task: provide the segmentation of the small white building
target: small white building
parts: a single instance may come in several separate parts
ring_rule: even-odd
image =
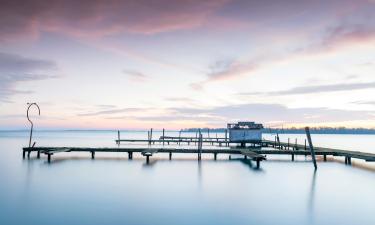
[[[236,123],[229,123],[227,124],[227,128],[229,132],[229,141],[232,142],[260,142],[262,139],[262,132],[263,126],[264,125],[253,122],[240,122]]]

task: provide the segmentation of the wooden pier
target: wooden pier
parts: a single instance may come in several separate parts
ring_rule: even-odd
[[[197,154],[198,160],[201,160],[201,154],[212,154],[215,161],[218,154],[237,155],[241,155],[245,158],[256,162],[257,168],[259,168],[261,161],[266,160],[266,155],[290,155],[293,162],[296,155],[312,156],[311,152],[306,145],[294,144],[276,141],[263,140],[261,143],[246,143],[251,145],[250,146],[242,147],[235,146],[229,147],[203,147],[203,143],[211,143],[212,141],[216,144],[225,143],[233,145],[235,143],[219,140],[220,141],[197,139],[193,140],[189,139],[188,141],[198,143],[198,148],[176,147],[162,147],[154,146],[158,143],[168,142],[177,144],[181,140],[176,140],[173,138],[169,138],[169,140],[151,140],[145,139],[133,139],[125,140],[123,141],[142,143],[150,143],[148,147],[123,147],[103,148],[81,147],[27,147],[23,148],[23,157],[25,158],[26,152],[29,158],[31,152],[36,152],[39,159],[40,154],[45,154],[49,163],[51,160],[51,156],[58,153],[67,152],[86,152],[91,154],[91,158],[94,159],[96,152],[119,152],[128,153],[128,157],[131,161],[133,157],[133,153],[141,153],[142,156],[146,157],[146,161],[149,162],[149,158],[157,154],[165,153],[169,154],[169,159],[172,159],[172,154],[185,154],[183,153]],[[327,156],[338,157],[345,157],[345,163],[351,165],[351,159],[360,159],[369,162],[375,162],[375,154],[355,151],[350,151],[330,148],[314,147],[314,153],[318,156],[323,156],[324,161],[327,161]],[[115,143],[120,143],[118,139]],[[186,143],[188,143],[186,138],[185,139]]]
[[[180,132],[179,136],[166,136],[163,128],[163,135],[156,139],[152,139],[153,130],[148,131],[147,139],[120,139],[120,130],[115,141],[117,147],[98,148],[90,147],[35,147],[35,145],[23,148],[23,158],[30,157],[31,152],[36,152],[39,159],[41,154],[46,155],[48,162],[51,162],[51,157],[55,154],[66,152],[86,152],[91,154],[91,158],[95,159],[95,152],[120,152],[127,153],[129,160],[133,159],[133,153],[139,153],[146,158],[147,164],[153,155],[165,153],[169,154],[169,159],[172,160],[172,154],[196,154],[199,161],[202,154],[212,154],[215,161],[218,154],[236,155],[240,155],[249,160],[255,161],[258,169],[261,161],[266,160],[266,155],[286,155],[291,156],[291,160],[294,161],[296,155],[311,156],[315,169],[317,169],[315,156],[323,156],[323,160],[327,162],[327,156],[338,157],[345,157],[345,163],[350,165],[352,158],[364,160],[368,162],[375,162],[375,154],[362,152],[319,147],[313,146],[310,134],[309,128],[306,126],[307,143],[306,139],[303,145],[297,143],[297,139],[293,144],[288,137],[288,142],[281,142],[277,134],[274,141],[268,140],[246,141],[230,141],[227,137],[227,133],[224,137],[203,137],[202,133],[197,132],[195,137],[182,137]],[[144,147],[134,147],[130,145],[122,146],[121,143],[135,143],[140,144]],[[192,144],[196,146],[185,146]],[[179,147],[172,147],[173,144]]]

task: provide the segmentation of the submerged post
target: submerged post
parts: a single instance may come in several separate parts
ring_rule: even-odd
[[[309,143],[310,153],[311,151],[312,160],[314,165],[315,171],[317,168],[316,159],[315,157],[315,153],[312,142],[310,132],[309,127],[305,127],[305,129],[307,137]]]

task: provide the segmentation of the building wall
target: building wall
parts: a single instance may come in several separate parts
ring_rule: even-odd
[[[262,139],[262,134],[261,130],[252,130],[240,129],[236,130],[234,129],[230,129],[229,132],[229,140],[232,141],[261,141]]]

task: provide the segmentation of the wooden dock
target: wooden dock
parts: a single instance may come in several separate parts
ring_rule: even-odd
[[[278,137],[273,141],[269,140],[238,142],[230,141],[227,137],[203,137],[201,133],[197,133],[195,137],[181,137],[181,133],[178,137],[172,136],[165,136],[163,131],[163,135],[156,139],[152,139],[152,128],[148,133],[148,139],[121,139],[119,130],[115,141],[118,147],[97,148],[91,147],[37,147],[33,146],[23,148],[23,158],[25,158],[26,152],[29,159],[31,152],[36,152],[39,159],[41,154],[46,155],[48,162],[51,162],[52,155],[65,152],[87,152],[91,154],[91,158],[95,159],[95,152],[120,152],[127,153],[130,160],[133,158],[133,153],[139,153],[146,158],[146,162],[149,163],[149,158],[157,154],[168,153],[170,161],[172,158],[172,154],[184,154],[188,153],[197,155],[198,160],[201,160],[201,154],[210,154],[214,156],[215,161],[218,154],[236,155],[240,155],[249,160],[255,161],[258,169],[261,161],[266,160],[266,155],[286,155],[291,156],[291,160],[294,161],[296,155],[311,156],[316,170],[317,166],[315,156],[322,156],[325,162],[328,156],[345,158],[345,164],[351,164],[351,158],[360,159],[369,162],[375,162],[375,154],[362,152],[312,146],[309,129],[306,127],[306,132],[309,143],[305,141],[303,145],[297,144],[297,140],[292,144],[288,138],[288,142],[280,142]],[[135,147],[128,145],[122,148],[121,143],[135,143],[143,145],[141,147]],[[195,146],[183,147],[182,143],[189,145],[193,143]],[[178,147],[172,147],[173,144],[178,145]],[[206,145],[212,145],[209,147]]]
[[[150,157],[156,154],[167,153],[169,154],[169,159],[172,159],[172,154],[182,154],[186,153],[195,154],[209,154],[213,155],[216,161],[218,154],[241,155],[246,159],[256,161],[258,168],[261,161],[266,160],[267,155],[290,155],[293,162],[295,155],[311,156],[311,152],[306,149],[304,145],[289,145],[291,144],[281,142],[276,144],[271,141],[263,141],[262,146],[266,147],[253,147],[239,148],[241,147],[209,148],[194,148],[196,149],[180,147],[176,148],[164,147],[125,147],[103,148],[81,147],[27,147],[23,148],[23,158],[27,152],[29,157],[31,152],[36,152],[38,157],[40,157],[40,153],[45,154],[49,163],[51,160],[51,156],[58,153],[67,152],[86,152],[91,154],[91,158],[94,159],[96,152],[119,152],[128,153],[128,158],[133,159],[133,153],[141,153],[142,156],[146,157],[146,161],[148,162]],[[351,151],[327,148],[315,147],[315,154],[318,156],[323,156],[325,162],[328,156],[337,157],[345,157],[345,164],[351,164],[351,158],[364,160],[368,162],[375,162],[375,154],[355,151]],[[147,140],[140,140],[143,142],[147,142]]]

